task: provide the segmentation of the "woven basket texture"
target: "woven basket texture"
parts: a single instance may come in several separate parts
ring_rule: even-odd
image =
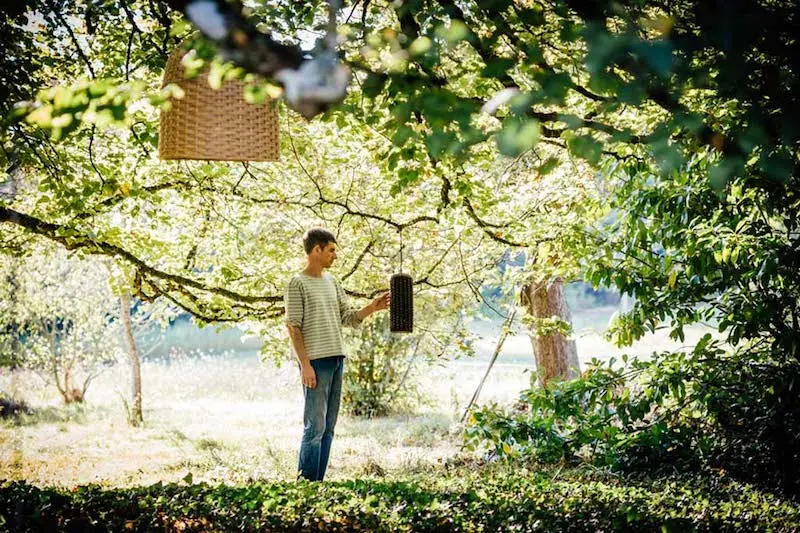
[[[390,332],[413,332],[413,280],[410,275],[402,273],[398,273],[391,276],[390,281],[391,300],[390,313]]]
[[[159,157],[164,160],[181,159],[231,161],[277,161],[279,157],[279,127],[277,105],[270,101],[257,105],[246,102],[243,96],[244,82],[233,80],[224,82],[219,90],[213,89],[209,84],[205,73],[191,79],[184,79],[184,68],[181,62],[184,51],[178,47],[168,58],[162,84],[177,83],[185,93],[182,99],[172,98],[170,110],[161,110],[159,146]]]

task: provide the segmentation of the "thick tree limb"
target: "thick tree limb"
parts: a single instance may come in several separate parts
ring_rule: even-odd
[[[133,265],[142,272],[155,278],[173,282],[185,287],[189,287],[225,297],[233,301],[247,303],[272,303],[282,301],[282,297],[270,295],[264,296],[243,294],[220,287],[211,286],[191,278],[165,272],[150,266],[130,252],[116,245],[101,241],[93,240],[85,236],[75,234],[75,231],[67,227],[47,222],[18,211],[5,207],[0,206],[0,222],[7,222],[15,224],[65,246],[68,250],[81,249],[86,249],[91,252],[104,255],[120,257]]]

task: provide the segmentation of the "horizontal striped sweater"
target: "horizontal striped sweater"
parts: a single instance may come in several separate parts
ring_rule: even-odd
[[[320,278],[302,273],[294,276],[287,285],[284,298],[285,308],[285,323],[299,328],[302,333],[304,344],[310,360],[333,356],[345,355],[341,330],[342,326],[356,327],[362,323],[356,315],[357,309],[351,307],[348,297],[336,279],[325,271]]]

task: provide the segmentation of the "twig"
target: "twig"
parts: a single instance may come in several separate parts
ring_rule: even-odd
[[[478,397],[487,378],[502,349],[502,347],[507,337],[514,319],[517,311],[515,306],[504,323],[503,328],[494,352],[486,371],[472,397],[465,410],[460,422],[463,423],[473,404],[477,401]]]

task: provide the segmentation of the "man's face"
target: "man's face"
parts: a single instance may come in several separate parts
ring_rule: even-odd
[[[315,247],[315,251],[318,253],[318,257],[323,268],[329,268],[333,263],[337,257],[337,248],[336,244],[331,242],[326,244],[325,246],[319,246]]]

